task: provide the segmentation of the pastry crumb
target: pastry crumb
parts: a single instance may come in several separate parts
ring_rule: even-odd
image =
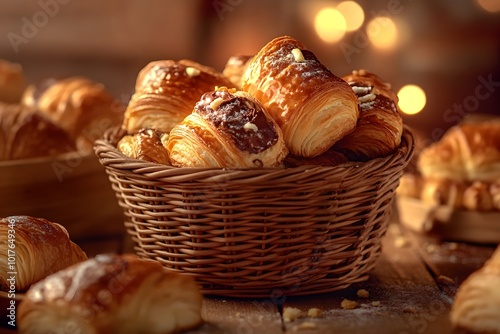
[[[322,311],[318,308],[310,308],[308,311],[307,315],[312,318],[317,318],[321,316],[322,315]]]
[[[359,289],[357,292],[357,296],[360,298],[368,298],[369,296],[369,292],[365,289]]]
[[[283,310],[283,318],[285,322],[291,322],[301,317],[302,316],[302,312],[300,309],[292,307],[285,307]]]
[[[394,246],[397,248],[403,248],[408,246],[409,244],[409,242],[407,238],[402,236],[398,236],[394,241]]]
[[[359,304],[355,301],[350,300],[346,299],[343,299],[341,303],[341,307],[344,309],[355,309],[359,307]]]
[[[374,306],[379,307],[377,306],[381,306],[381,302],[379,301],[372,301],[371,305]]]

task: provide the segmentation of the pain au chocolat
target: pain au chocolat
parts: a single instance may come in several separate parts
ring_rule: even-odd
[[[333,150],[339,151],[344,154],[352,161],[367,161],[374,158],[383,157],[393,153],[400,146],[403,129],[403,121],[397,106],[398,101],[398,97],[391,89],[390,84],[384,82],[376,75],[365,70],[355,70],[349,75],[342,77],[352,88],[357,97],[359,105],[360,113],[359,119],[354,130],[339,141],[333,146]]]
[[[289,36],[283,36],[274,39],[268,43],[250,60],[242,81],[242,90],[252,95],[259,100],[277,122],[282,129],[286,145],[294,156],[307,157],[312,157],[320,155],[330,148],[333,144],[352,131],[355,127],[358,119],[358,99],[349,85],[342,79],[336,76],[318,60],[316,56],[301,43]]]
[[[193,112],[171,130],[166,145],[169,152],[172,165],[179,167],[273,167],[280,165],[288,152],[281,130],[259,101],[247,93],[224,87],[220,87],[216,90],[203,94],[195,106]]]
[[[161,60],[150,62],[140,71],[136,80],[135,91],[126,109],[123,125],[128,134],[132,134],[143,128],[152,128],[167,133],[178,123],[190,114],[195,104],[203,93],[214,90],[215,86],[223,86],[232,87],[232,82],[221,73],[212,68],[190,60]]]
[[[141,259],[133,254],[116,255],[103,254],[53,274],[30,288],[18,309],[18,328],[21,333],[69,333],[92,334],[123,333],[144,333],[157,334],[178,333],[196,327],[202,323],[201,312],[202,296],[193,277],[166,270],[159,262]]]

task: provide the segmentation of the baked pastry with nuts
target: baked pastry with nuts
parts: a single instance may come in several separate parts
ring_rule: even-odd
[[[171,130],[166,145],[173,165],[179,167],[275,167],[281,165],[288,152],[283,136],[282,131],[260,102],[247,93],[224,87],[220,87],[216,90],[203,94],[195,106],[193,112]]]
[[[283,131],[285,142],[292,155],[302,157],[314,157],[326,152],[330,147],[354,129],[358,119],[358,99],[347,82],[335,75],[318,60],[316,56],[301,43],[289,36],[283,36],[274,39],[265,45],[250,61],[247,69],[242,80],[242,90],[250,94],[262,103]]]
[[[135,91],[126,109],[123,125],[128,134],[133,134],[143,128],[152,128],[167,133],[178,123],[191,113],[195,104],[199,99],[201,95],[209,91],[213,91],[215,87],[220,86],[232,87],[232,82],[221,73],[212,68],[190,60],[161,60],[150,62],[140,71],[136,80]]]

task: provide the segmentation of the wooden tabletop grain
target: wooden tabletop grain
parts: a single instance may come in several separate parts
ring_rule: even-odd
[[[449,319],[449,314],[455,294],[459,286],[468,275],[482,266],[494,251],[495,245],[480,245],[467,243],[447,242],[428,236],[424,236],[405,229],[394,221],[383,240],[383,251],[368,281],[356,284],[344,290],[326,294],[295,297],[273,296],[267,298],[243,299],[218,296],[204,296],[202,315],[205,321],[201,327],[185,333],[190,334],[262,334],[289,333],[320,334],[335,333],[339,334],[392,333],[400,334],[419,333],[453,333]],[[84,241],[80,242],[81,247],[91,256],[106,252],[119,252],[124,250],[122,242],[116,239]],[[16,333],[11,330],[0,329],[0,333]],[[288,315],[294,310],[292,318]]]

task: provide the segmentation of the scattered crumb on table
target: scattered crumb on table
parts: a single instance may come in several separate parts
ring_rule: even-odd
[[[357,292],[357,296],[360,298],[368,298],[369,296],[369,292],[365,289],[359,289]]]
[[[302,312],[300,309],[292,307],[285,307],[283,310],[283,318],[285,322],[290,322],[295,320],[301,317],[302,316]]]
[[[371,305],[374,306],[379,307],[377,306],[381,306],[381,302],[379,301],[372,301]]]
[[[346,299],[343,299],[341,303],[341,307],[344,309],[355,309],[359,307],[359,304],[355,301],[350,300]]]
[[[321,316],[322,315],[322,311],[318,308],[310,308],[308,311],[307,315],[312,318],[317,318]]]
[[[403,248],[408,246],[409,245],[409,241],[406,237],[402,236],[398,236],[398,237],[394,239],[394,246],[397,248]]]

